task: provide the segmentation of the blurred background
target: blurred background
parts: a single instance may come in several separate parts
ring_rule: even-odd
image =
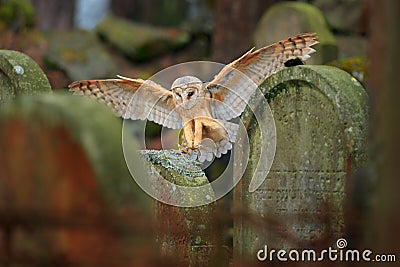
[[[131,77],[147,78],[162,69],[177,63],[196,60],[210,60],[228,64],[251,48],[264,46],[301,32],[316,31],[322,41],[334,47],[327,56],[315,63],[334,64],[342,66],[364,81],[366,49],[369,33],[370,11],[369,1],[364,0],[340,1],[317,0],[311,1],[298,1],[310,3],[315,10],[303,10],[299,7],[283,10],[275,9],[272,14],[267,12],[270,7],[282,1],[274,0],[243,1],[203,0],[173,0],[169,1],[155,0],[144,1],[134,0],[86,0],[64,1],[38,0],[2,0],[0,11],[1,48],[22,51],[32,57],[44,70],[53,88],[58,89],[65,88],[72,80],[114,77],[119,74]]]
[[[348,72],[363,84],[370,97],[370,118],[367,165],[361,172],[354,207],[354,238],[360,244],[373,247],[382,252],[399,253],[400,243],[397,228],[400,223],[398,207],[400,134],[398,121],[399,79],[398,71],[399,53],[399,1],[347,0],[320,0],[298,1],[258,0],[76,0],[67,1],[47,0],[0,0],[0,49],[20,51],[31,57],[45,73],[54,91],[65,91],[68,84],[76,80],[113,78],[118,74],[129,77],[146,79],[166,67],[187,61],[204,60],[229,63],[251,48],[264,46],[301,32],[315,32],[320,36],[317,52],[309,63],[335,66]],[[61,112],[47,105],[53,101],[48,97],[27,108],[39,117],[38,128],[26,128],[13,122],[2,128],[2,137],[8,137],[6,143],[19,139],[14,133],[26,132],[37,138],[37,142],[26,142],[10,155],[0,149],[0,171],[5,178],[14,173],[21,174],[22,179],[11,182],[4,178],[0,182],[0,266],[126,266],[158,265],[162,263],[174,265],[174,259],[160,257],[152,242],[153,232],[148,228],[150,200],[145,196],[137,196],[141,189],[124,190],[120,188],[134,187],[133,182],[113,185],[102,178],[98,189],[91,183],[99,177],[111,177],[107,170],[121,170],[122,158],[108,158],[119,142],[109,144],[104,155],[93,157],[109,164],[93,171],[85,162],[89,161],[77,143],[83,135],[68,137],[66,128],[73,128],[80,133],[84,126],[71,124],[57,129],[49,125],[46,131],[40,130],[43,122],[58,120],[43,114],[60,113],[64,119],[80,115]],[[108,113],[82,104],[82,108],[88,112],[104,112],[102,120],[110,123],[99,127],[100,121],[94,122],[92,128],[105,133],[107,127],[120,127]],[[218,218],[228,250],[231,236],[231,218]],[[159,135],[160,127],[149,126],[148,148],[160,148],[159,139],[150,137]],[[28,219],[17,212],[13,202],[33,207]],[[40,177],[41,186],[25,184],[23,179],[33,173]],[[25,104],[21,100],[8,114],[24,113]],[[51,150],[39,149],[39,154],[28,154],[36,144],[51,146]],[[12,159],[20,157],[28,161],[29,168],[20,168]],[[100,146],[110,137],[105,134],[92,141]],[[54,158],[54,164],[40,164],[42,158]],[[52,134],[62,137],[65,142],[50,141]],[[51,232],[61,225],[69,230]],[[115,175],[128,178],[127,170]],[[64,173],[58,182],[50,178]],[[219,173],[223,163],[210,172]],[[229,211],[230,205],[228,200],[223,209]],[[73,172],[68,166],[79,164]],[[76,193],[83,186],[85,194]],[[93,230],[100,220],[100,230]],[[11,192],[3,188],[14,188],[15,192]],[[93,148],[89,145],[82,145],[88,150]],[[71,101],[70,106],[81,105]],[[132,254],[132,247],[138,250]]]

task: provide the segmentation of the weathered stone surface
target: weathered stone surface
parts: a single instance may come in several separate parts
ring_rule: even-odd
[[[171,50],[178,49],[189,41],[189,34],[173,29],[166,29],[138,23],[119,18],[113,16],[109,16],[97,26],[97,33],[118,50],[133,60],[141,61],[146,60]]]
[[[32,126],[44,124],[43,129],[50,127],[58,127],[67,129],[70,137],[81,146],[90,162],[103,190],[105,190],[109,199],[117,204],[125,201],[132,197],[132,187],[127,185],[133,184],[123,158],[121,144],[121,120],[114,115],[108,108],[90,99],[57,93],[58,94],[44,94],[39,96],[22,98],[3,107],[0,114],[1,122],[15,122],[22,123],[29,122]]]
[[[260,88],[269,101],[275,119],[277,140],[276,155],[270,172],[261,187],[253,193],[248,192],[249,183],[259,156],[258,147],[260,132],[250,112],[246,110],[242,117],[244,123],[249,125],[248,132],[252,147],[246,172],[235,192],[235,202],[243,205],[258,216],[265,224],[256,226],[244,220],[236,220],[234,232],[234,249],[238,257],[254,258],[258,250],[267,245],[271,249],[280,249],[301,248],[306,249],[331,247],[344,233],[344,203],[347,184],[353,171],[365,161],[365,147],[367,120],[367,95],[358,81],[347,73],[337,68],[325,66],[299,66],[285,69],[268,78]]]
[[[28,258],[31,265],[72,266],[100,266],[104,264],[108,266],[145,266],[160,258],[153,237],[151,200],[133,181],[124,162],[121,144],[121,121],[106,108],[90,99],[56,93],[37,96],[23,96],[2,106],[0,110],[0,159],[1,165],[0,182],[0,242],[5,245],[0,248],[0,265],[10,266],[25,265],[24,259]]]
[[[4,50],[0,50],[0,105],[10,100],[19,95],[33,95],[52,91],[47,78],[38,65],[28,56],[16,51]]]
[[[188,266],[207,266],[213,258],[217,250],[215,246],[216,242],[215,238],[221,234],[214,232],[217,226],[212,222],[215,218],[215,204],[211,204],[197,207],[178,207],[165,204],[157,201],[155,204],[155,214],[158,236],[158,241],[160,245],[162,255],[168,256],[178,259],[179,263]],[[181,152],[148,150],[140,152],[147,161],[145,168],[148,174],[148,179],[155,181],[156,191],[159,194],[158,199],[170,200],[165,195],[178,198],[187,197],[188,199],[187,205],[197,203],[199,199],[204,198],[207,194],[213,196],[213,191],[211,186],[207,187],[206,192],[197,192],[190,195],[183,196],[178,188],[172,187],[163,181],[157,181],[154,179],[160,175],[168,181],[176,185],[190,187],[197,187],[210,184],[208,180],[196,161],[191,160],[189,155],[179,153]]]
[[[49,66],[58,68],[64,71],[71,80],[77,80],[113,77],[118,73],[117,67],[105,49],[93,33],[77,30],[66,33],[52,33],[49,39],[49,46],[44,56],[45,60]]]
[[[307,32],[317,32],[319,44],[313,47],[318,51],[312,55],[308,62],[312,64],[322,64],[336,59],[338,54],[338,49],[335,38],[330,31],[321,12],[312,5],[300,2],[283,2],[274,5],[266,11],[259,23],[255,32],[254,39],[256,47],[262,47],[297,34]]]

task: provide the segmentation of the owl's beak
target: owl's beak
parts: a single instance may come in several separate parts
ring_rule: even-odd
[[[181,104],[183,108],[188,109],[192,108],[196,103],[197,102],[190,99],[188,99],[186,95],[183,98],[182,103],[183,104]]]

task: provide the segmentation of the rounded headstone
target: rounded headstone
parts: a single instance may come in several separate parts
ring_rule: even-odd
[[[364,89],[357,80],[344,71],[334,67],[324,66],[298,66],[285,69],[268,78],[260,87],[269,102],[275,120],[277,141],[276,154],[270,172],[261,186],[252,194],[248,189],[254,166],[258,161],[260,151],[258,147],[260,132],[250,112],[246,111],[242,118],[248,125],[249,142],[254,145],[250,153],[249,166],[235,193],[235,201],[243,205],[265,222],[264,227],[257,227],[246,221],[238,220],[235,227],[234,248],[240,257],[252,257],[266,245],[271,249],[313,249],[329,247],[344,235],[344,203],[346,195],[346,187],[353,171],[365,161],[365,145],[367,128],[367,96]]]
[[[118,73],[118,69],[116,65],[108,52],[93,33],[81,30],[76,30],[68,32],[54,32],[49,35],[49,46],[45,53],[44,58],[47,64],[51,67],[63,70],[69,79],[74,81],[88,79],[102,79],[110,77],[114,77]]]
[[[0,50],[0,105],[14,98],[19,95],[33,95],[52,92],[52,89],[46,76],[38,65],[28,56],[20,52],[8,50]]]
[[[322,64],[336,59],[338,54],[338,49],[335,38],[329,29],[323,15],[320,10],[310,4],[299,2],[282,2],[272,6],[265,12],[257,26],[254,36],[255,47],[259,48],[301,33],[310,32],[315,32],[318,36],[319,44],[313,47],[317,52],[312,55],[308,62],[315,64]]]
[[[128,57],[136,61],[143,61],[148,60],[165,53],[169,51],[177,50],[187,44],[190,38],[187,32],[171,28],[163,28],[141,23],[130,21],[126,19],[120,18],[111,15],[108,16],[97,26],[96,31],[105,41],[111,44],[114,48]]]
[[[85,265],[95,266],[107,262],[114,266],[138,266],[149,265],[159,254],[154,240],[151,216],[152,212],[152,201],[134,182],[129,173],[123,157],[121,142],[121,120],[106,108],[90,99],[56,93],[37,96],[22,96],[2,106],[0,110],[0,159],[1,163],[0,182],[0,218],[8,218],[0,221],[0,227],[9,231],[9,243],[14,255],[26,255],[32,265],[41,265],[45,262],[53,266],[62,266],[67,262],[73,266]],[[9,259],[11,265],[18,265],[18,256]],[[148,258],[142,258],[145,253]]]

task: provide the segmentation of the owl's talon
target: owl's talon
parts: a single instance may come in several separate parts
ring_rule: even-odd
[[[194,144],[193,142],[191,146],[187,146],[185,147],[192,150],[196,150],[201,148],[203,146],[199,144]]]
[[[183,144],[183,145],[178,144],[178,149],[179,149],[181,153],[186,154],[190,154],[190,153],[187,146]]]
[[[202,146],[199,144],[192,144],[194,145],[190,148],[195,149],[200,149]]]

